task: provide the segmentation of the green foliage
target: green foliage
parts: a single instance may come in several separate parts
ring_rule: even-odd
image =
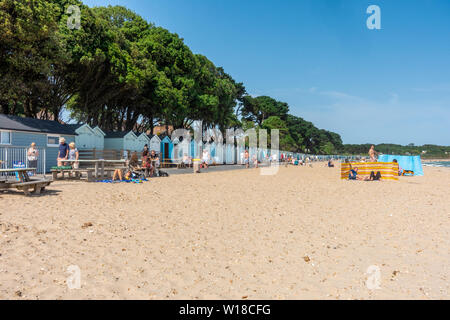
[[[407,155],[420,155],[424,158],[450,158],[450,146],[425,145],[421,146],[416,146],[413,144],[409,144],[408,146],[404,146],[395,144],[379,144],[374,146],[376,151],[384,154]],[[370,148],[372,144],[364,144],[358,145],[352,144],[344,145],[342,150],[344,154],[355,155],[367,155]]]
[[[329,154],[343,152],[350,154],[366,154],[370,145],[343,145],[341,137],[336,133],[319,129],[310,122],[289,114],[289,105],[267,96],[254,97],[248,96],[244,84],[236,82],[222,67],[217,67],[205,56],[193,53],[179,36],[161,27],[155,26],[127,8],[116,6],[89,8],[77,0],[0,0],[0,113],[11,114],[59,120],[62,108],[67,108],[74,119],[95,126],[100,126],[104,131],[119,130],[152,131],[156,124],[171,125],[177,128],[190,128],[194,121],[201,120],[205,128],[217,127],[222,130],[230,127],[248,129],[280,129],[280,148],[287,151]],[[417,147],[412,144],[407,147],[392,145],[377,145],[378,151],[386,153],[417,154],[427,151],[426,155],[450,154],[449,148],[434,146]],[[72,30],[67,25],[68,16],[67,10],[70,5],[77,5],[81,10],[81,28]]]
[[[266,96],[262,96],[254,98],[250,96],[243,97],[241,112],[242,116],[247,120],[253,121],[257,123],[258,125],[262,125],[265,120],[272,116],[276,116],[281,119],[285,120],[289,111],[289,107],[287,103],[277,101],[270,97]]]

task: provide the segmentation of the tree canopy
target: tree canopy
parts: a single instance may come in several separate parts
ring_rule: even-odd
[[[0,113],[60,121],[63,108],[69,111],[72,119],[99,127],[106,131],[152,131],[156,124],[181,128],[190,128],[194,121],[201,120],[205,129],[216,127],[224,131],[228,127],[252,127],[258,129],[280,129],[280,148],[286,151],[320,153],[335,153],[343,149],[341,137],[335,133],[317,128],[310,122],[290,114],[290,108],[288,104],[267,96],[253,97],[247,94],[244,84],[236,81],[222,68],[217,66],[204,55],[193,53],[179,36],[144,19],[133,11],[121,6],[114,6],[90,8],[77,0],[0,0],[0,72],[2,79],[0,86]],[[68,7],[76,4],[81,10],[80,28],[70,28],[67,22],[71,15]]]

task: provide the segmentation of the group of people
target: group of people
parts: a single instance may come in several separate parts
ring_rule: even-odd
[[[251,159],[250,160],[250,155],[248,151],[249,150],[245,150],[245,151],[243,154],[243,164],[247,167],[245,168],[250,168],[250,163],[252,163],[253,164],[255,168],[257,168],[259,167],[259,163],[256,155],[253,155]]]
[[[59,147],[57,161],[57,166],[60,167],[68,164],[66,163],[69,163],[72,167],[74,169],[78,169],[79,167],[79,152],[74,141],[69,144],[67,144],[65,138],[61,137],[59,140]],[[67,161],[69,162],[64,162]]]
[[[358,168],[354,168],[350,165],[349,177],[348,175],[349,180],[370,181],[380,181],[381,179],[381,172],[376,172],[372,171],[369,177],[366,177],[358,176]],[[378,156],[380,153],[375,151],[375,147],[376,146],[372,145],[368,153],[370,158],[369,162],[377,162],[378,160]],[[405,170],[403,170],[399,165],[399,169],[398,174],[399,176],[403,175]],[[394,159],[393,162],[398,164],[398,160]]]
[[[113,181],[128,181],[134,178],[148,178],[154,176],[157,169],[160,165],[160,161],[159,157],[154,150],[149,151],[148,145],[145,145],[141,155],[141,165],[139,159],[137,152],[133,152],[129,160],[125,159],[126,161],[126,169],[116,169],[113,175]]]
[[[74,142],[67,144],[65,138],[61,137],[59,140],[59,147],[57,157],[57,166],[60,167],[68,164],[69,163],[74,169],[78,169],[79,165],[78,161],[79,159],[79,152]],[[35,142],[32,142],[30,146],[27,151],[27,155],[28,165],[29,168],[37,168],[38,164],[39,155],[39,151],[37,147]]]
[[[349,174],[349,180],[369,181],[380,181],[381,179],[381,174],[380,172],[374,173],[376,172],[372,171],[369,177],[366,177],[358,176],[358,168],[352,168],[351,166]]]

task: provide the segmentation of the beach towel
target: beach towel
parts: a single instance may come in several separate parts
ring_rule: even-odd
[[[118,181],[116,180],[107,179],[107,180],[96,181],[98,182],[96,183],[133,183],[140,184],[149,180],[145,179],[134,179]]]
[[[365,162],[361,163],[355,162],[348,163],[341,163],[341,179],[345,180],[348,179],[351,168],[352,169],[358,168],[358,176],[363,177],[369,177],[373,171],[376,175],[379,171],[381,174],[381,180],[389,180],[398,181],[399,179],[398,172],[399,168],[398,164],[391,162]]]
[[[379,161],[384,162],[392,162],[394,159],[397,160],[399,165],[403,170],[412,171],[414,172],[414,176],[424,176],[423,168],[422,166],[421,157],[419,156],[410,156],[390,155],[380,155],[378,159]]]

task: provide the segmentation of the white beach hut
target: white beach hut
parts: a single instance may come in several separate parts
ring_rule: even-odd
[[[147,134],[143,133],[142,134],[136,133],[134,134],[138,137],[137,138],[135,141],[135,151],[141,151],[143,150],[145,145],[148,145],[150,149],[150,139]]]
[[[149,140],[150,138],[149,149],[150,151],[154,150],[158,155],[161,151],[161,139],[156,135],[148,135]]]
[[[75,125],[68,125],[72,127],[77,135],[75,137],[75,143],[78,149],[82,150],[85,149],[97,149],[102,150],[104,147],[104,141],[105,133],[101,129],[97,127],[93,129],[87,124],[79,124]]]

